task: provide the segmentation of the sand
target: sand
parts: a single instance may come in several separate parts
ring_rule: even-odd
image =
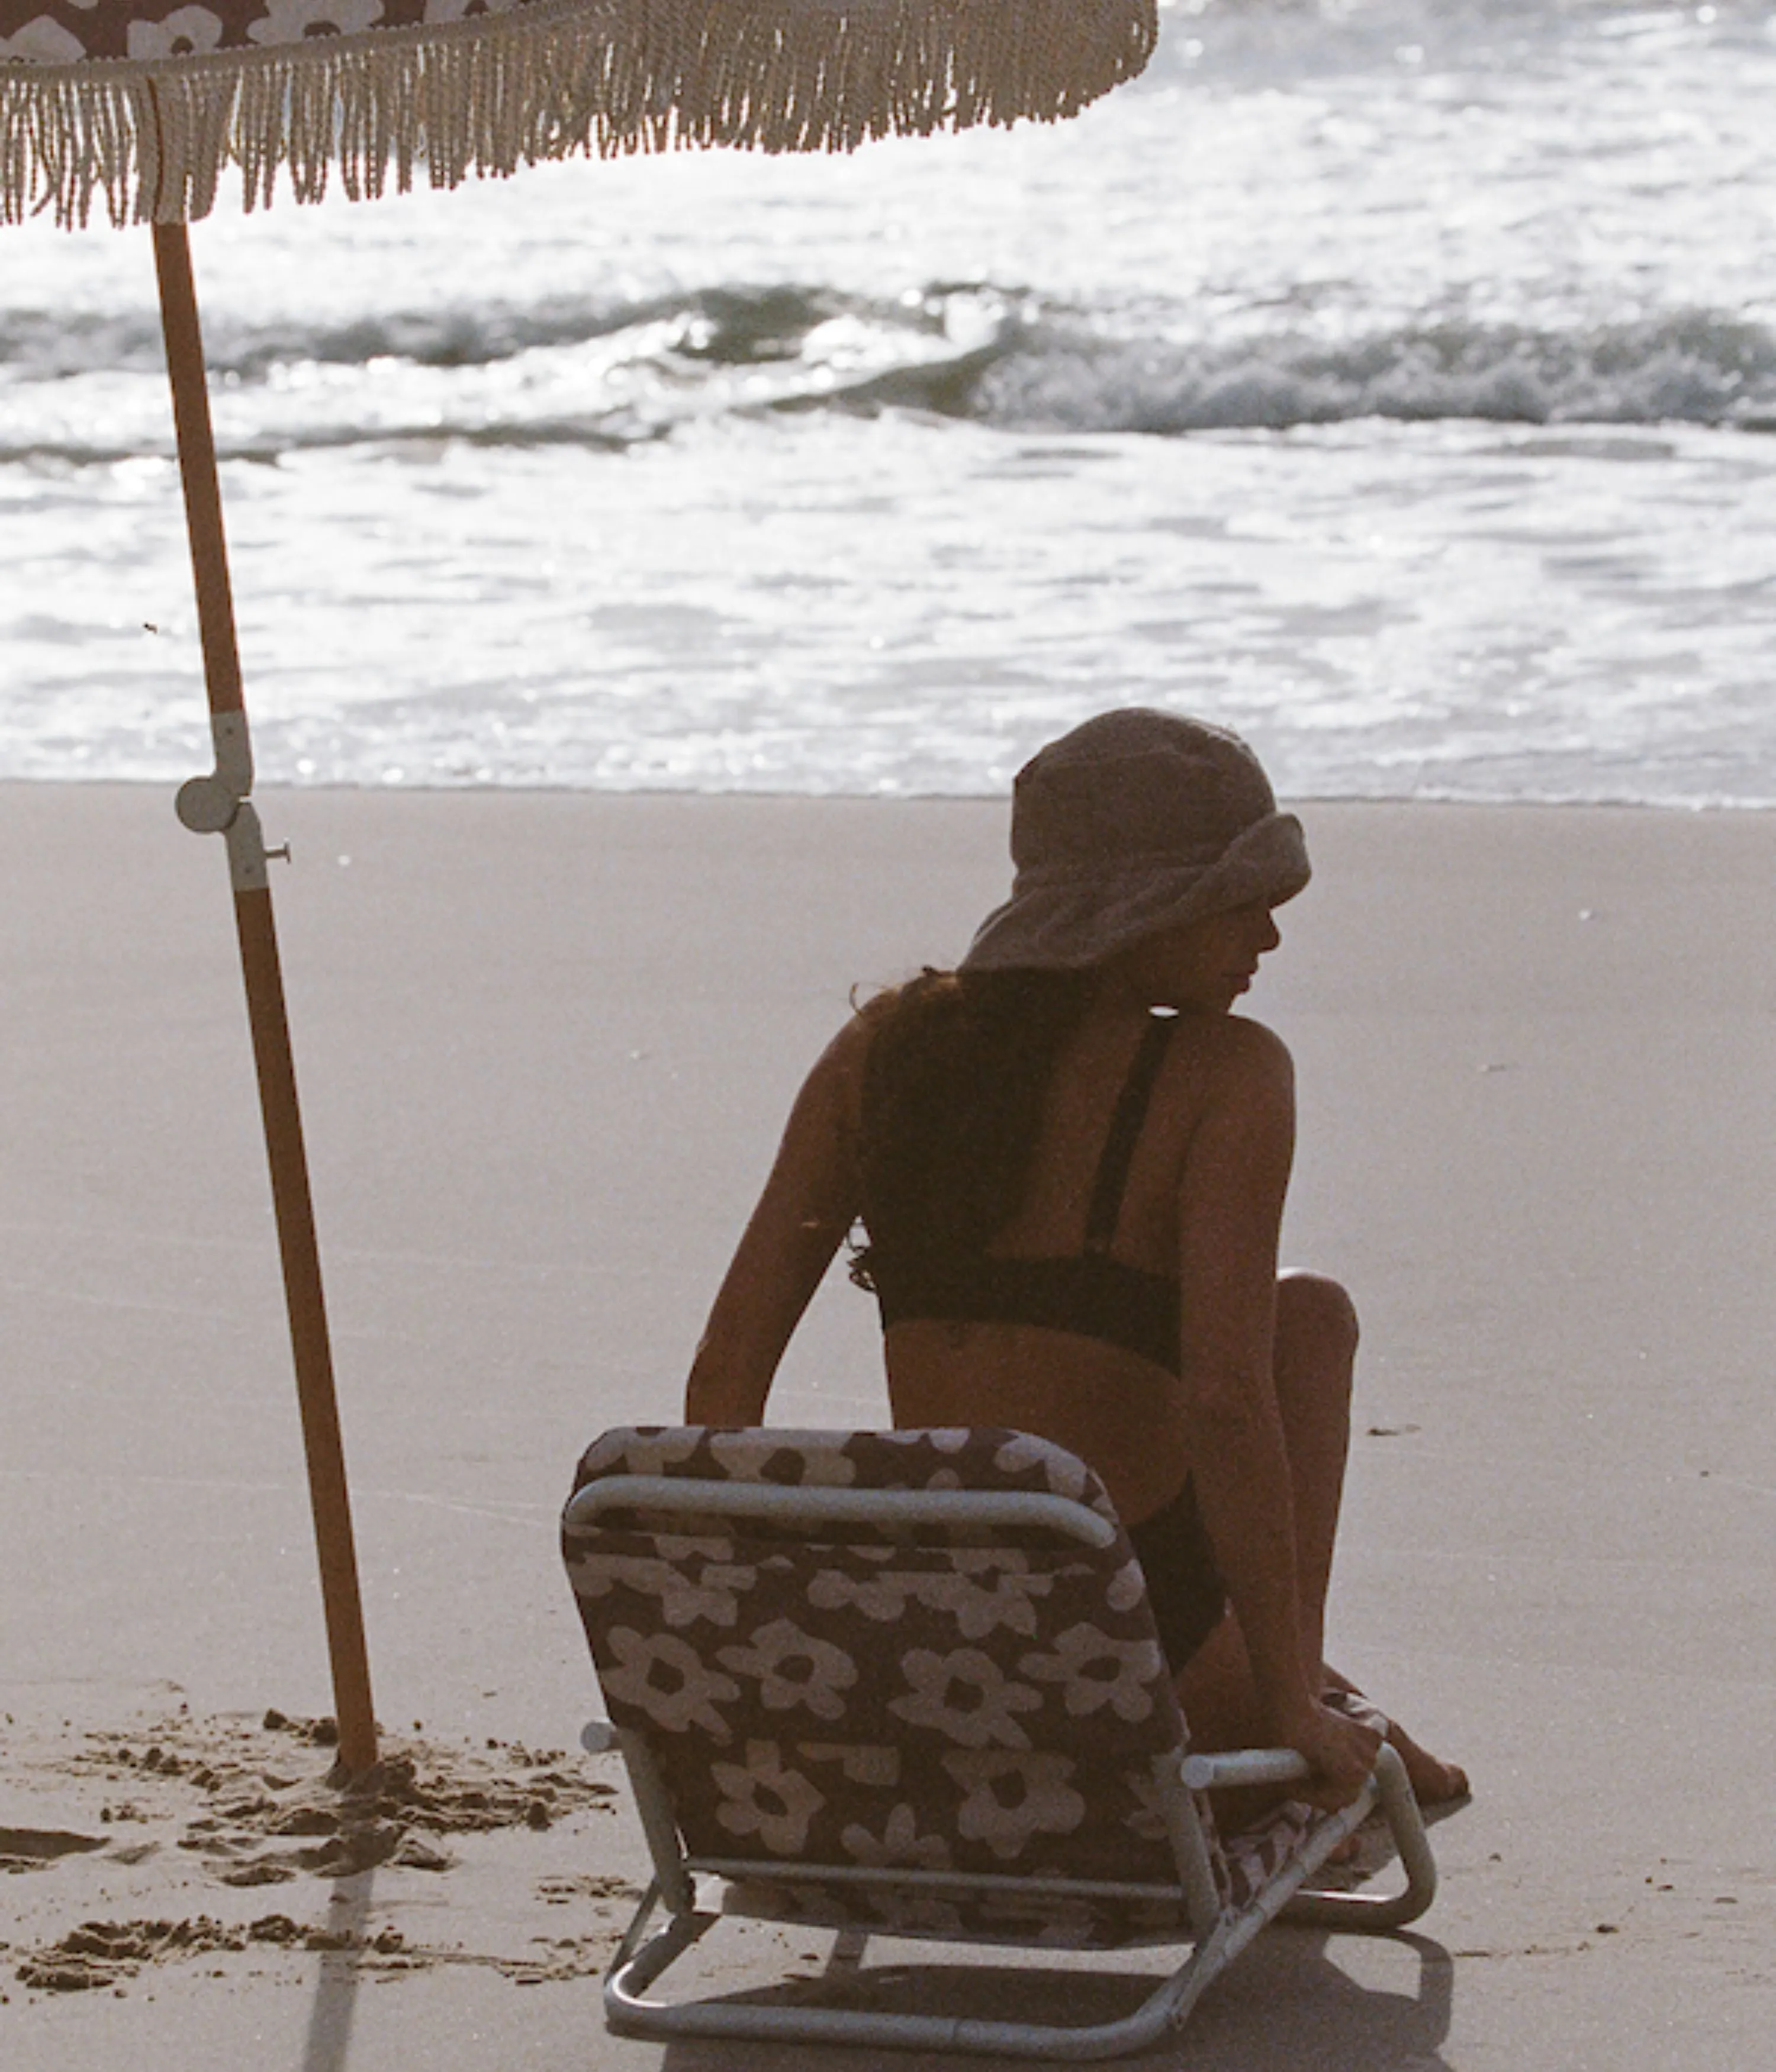
[[[594,1692],[553,1539],[564,1481],[585,1441],[611,1422],[672,1416],[697,1325],[801,1070],[845,1009],[849,991],[953,956],[1004,882],[1002,812],[980,804],[304,793],[263,800],[269,838],[294,845],[275,881],[335,1338],[378,1703],[394,1766],[380,1797],[352,1806],[326,1786],[327,1691],[294,1406],[220,845],[184,835],[153,789],[0,786],[2,1329],[0,2053],[8,2066],[539,2066],[746,2064],[753,2055],[608,2041],[594,1985],[643,1864],[614,1765],[568,1753]],[[1776,1330],[1766,1207],[1776,1162],[1776,818],[1618,810],[1305,806],[1318,872],[1252,1004],[1296,1050],[1304,1134],[1286,1250],[1348,1281],[1367,1323],[1351,1487],[1332,1628],[1340,1663],[1475,1775],[1475,1803],[1436,1830],[1445,1887],[1416,1937],[1383,1944],[1272,1937],[1211,1994],[1186,2039],[1192,2066],[1707,2068],[1762,2065],[1776,2016],[1776,1816],[1770,1794],[1776,1441],[1765,1375]],[[819,1297],[772,1404],[782,1421],[875,1422],[884,1409],[868,1305],[838,1284]]]

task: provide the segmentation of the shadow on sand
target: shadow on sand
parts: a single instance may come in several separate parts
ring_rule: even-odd
[[[334,1881],[327,1926],[330,1934],[338,1936],[342,1947],[321,1953],[299,2072],[344,2072],[347,2064],[367,1929],[372,1910],[376,1873],[371,1868]]]
[[[1441,2053],[1453,2008],[1453,1960],[1441,1944],[1410,1932],[1362,1938],[1369,1974],[1400,1968],[1403,1989],[1360,1984],[1335,1959],[1359,1939],[1288,1926],[1268,1931],[1206,1995],[1184,2029],[1165,2045],[1116,2062],[1152,2066],[1188,2062],[1192,2072],[1447,2072]],[[872,1961],[859,1970],[837,1963],[819,1982],[819,1998],[829,2003],[976,2017],[1079,2023],[1114,2019],[1138,2004],[1152,1981],[1130,1971],[1044,1967],[1039,1956],[1001,1966],[936,1962],[896,1963],[891,1942],[871,1944]],[[673,2042],[665,2048],[662,2072],[781,2072],[786,2050],[771,2045],[698,2040]],[[1013,2061],[800,2046],[793,2053],[797,2066],[869,2063],[907,2068],[1003,2064]],[[773,1992],[738,1996],[750,2001],[808,1993],[812,1981]]]

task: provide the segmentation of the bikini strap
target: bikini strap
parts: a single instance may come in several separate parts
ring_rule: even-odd
[[[1089,1256],[1107,1254],[1113,1240],[1133,1154],[1143,1128],[1154,1084],[1178,1018],[1177,1015],[1153,1013],[1149,1021],[1117,1100],[1099,1163],[1087,1222],[1085,1250]]]

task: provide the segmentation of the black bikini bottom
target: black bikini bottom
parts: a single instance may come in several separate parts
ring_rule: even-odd
[[[1158,1634],[1169,1666],[1175,1675],[1190,1661],[1223,1615],[1227,1605],[1227,1589],[1198,1506],[1194,1479],[1187,1478],[1179,1493],[1157,1511],[1128,1530],[1128,1536],[1141,1564]]]

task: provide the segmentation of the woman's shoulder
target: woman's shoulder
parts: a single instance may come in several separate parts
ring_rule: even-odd
[[[836,1100],[847,1112],[854,1112],[859,1100],[870,1050],[878,1032],[892,1017],[902,989],[886,989],[853,1001],[851,1011],[820,1052],[808,1075],[804,1092]]]
[[[849,1090],[860,1085],[873,1034],[865,1013],[854,1010],[838,1028],[816,1059],[808,1075],[808,1086]]]
[[[1241,1014],[1206,1017],[1196,1026],[1193,1050],[1211,1097],[1260,1093],[1291,1096],[1293,1084],[1293,1061],[1285,1042],[1265,1024]]]
[[[853,993],[849,1015],[829,1043],[825,1054],[840,1066],[850,1065],[858,1068],[882,1030],[922,1022],[932,1009],[955,993],[954,974],[927,968],[909,980]]]
[[[928,968],[904,982],[853,994],[851,1011],[816,1060],[804,1086],[804,1104],[823,1105],[855,1127],[861,1120],[865,1084],[878,1042],[886,1037],[890,1046],[929,1028],[934,1010],[940,1019],[946,1005],[954,1003],[955,974]]]

